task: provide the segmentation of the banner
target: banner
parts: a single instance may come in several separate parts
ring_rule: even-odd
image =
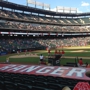
[[[35,1],[33,0],[27,0],[27,3],[30,4],[34,4],[35,6]]]

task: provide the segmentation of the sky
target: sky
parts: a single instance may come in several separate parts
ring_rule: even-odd
[[[86,12],[90,12],[90,0],[34,0],[32,1],[41,2],[46,4],[50,4],[50,7],[52,11],[56,11],[56,6],[65,7],[77,8],[77,12],[79,13]],[[23,5],[27,5],[26,2],[27,4],[27,0],[8,0],[8,1],[19,4]],[[28,5],[34,7],[34,5],[30,4]],[[37,7],[40,8],[42,7]]]

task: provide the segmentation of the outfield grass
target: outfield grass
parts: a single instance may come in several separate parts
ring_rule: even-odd
[[[65,64],[67,63],[65,62],[75,62],[75,57],[90,57],[90,47],[86,48],[87,49],[83,48],[83,49],[79,47],[78,49],[76,48],[69,49],[71,48],[68,49],[64,48],[65,54],[65,58],[66,56],[70,57],[74,57],[71,59],[72,58],[68,58],[62,59],[60,60],[62,65]],[[26,58],[10,58],[10,62],[12,63],[16,63],[29,64],[38,64],[39,60],[39,57],[28,57]],[[44,54],[42,55],[47,56],[47,51],[46,50],[42,50],[40,51],[36,51],[32,52],[35,53],[39,56],[40,54]],[[7,57],[11,56],[12,55],[17,55],[15,54],[11,54],[11,55],[0,56],[0,62],[5,62]],[[83,62],[86,63],[86,62],[90,63],[90,60],[86,58],[87,59],[83,59]],[[78,50],[83,50],[83,52],[71,52],[74,51],[80,51]],[[54,50],[53,51],[52,49],[51,54],[54,54]],[[60,50],[62,50],[61,48]],[[22,52],[21,54],[23,54]]]

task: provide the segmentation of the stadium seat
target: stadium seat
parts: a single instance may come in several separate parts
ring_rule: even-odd
[[[31,80],[27,79],[24,79],[24,84],[34,86],[35,84],[35,82]]]
[[[62,90],[62,88],[60,84],[57,84],[53,83],[55,84],[51,83],[47,83],[48,88],[51,89],[58,90]]]
[[[46,82],[36,81],[35,82],[35,86],[42,87],[43,88],[47,88],[47,83]]]
[[[43,88],[34,86],[33,85],[32,90],[53,90],[55,89],[51,89]]]
[[[12,79],[14,83],[24,83],[23,79],[21,78],[13,77]]]
[[[21,84],[17,84],[17,90],[32,90],[32,86],[28,85]]]
[[[3,81],[4,79],[3,75],[0,75],[0,81]]]
[[[4,90],[17,90],[17,85],[14,83],[5,81],[4,84]]]
[[[0,90],[4,90],[4,82],[0,80]]]
[[[4,81],[13,82],[12,77],[11,78],[9,74],[8,76],[4,76]]]

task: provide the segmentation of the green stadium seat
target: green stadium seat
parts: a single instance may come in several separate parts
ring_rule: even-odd
[[[35,82],[31,80],[27,79],[24,79],[24,84],[34,86],[35,84]]]
[[[36,81],[35,82],[35,86],[42,87],[43,88],[47,88],[47,83],[46,82]]]
[[[23,79],[21,78],[13,77],[12,79],[14,83],[24,83]]]
[[[53,90],[55,89],[50,89],[39,87],[34,86],[33,85],[32,90]]]
[[[4,82],[0,80],[0,90],[4,90]]]
[[[4,90],[17,90],[17,85],[14,83],[5,81],[4,84]]]
[[[62,90],[62,88],[60,84],[51,83],[47,83],[48,88],[51,89],[58,90]]]
[[[11,78],[9,74],[8,76],[4,76],[4,81],[13,82],[12,77]]]
[[[32,90],[32,86],[28,85],[21,84],[17,84],[17,90]]]

